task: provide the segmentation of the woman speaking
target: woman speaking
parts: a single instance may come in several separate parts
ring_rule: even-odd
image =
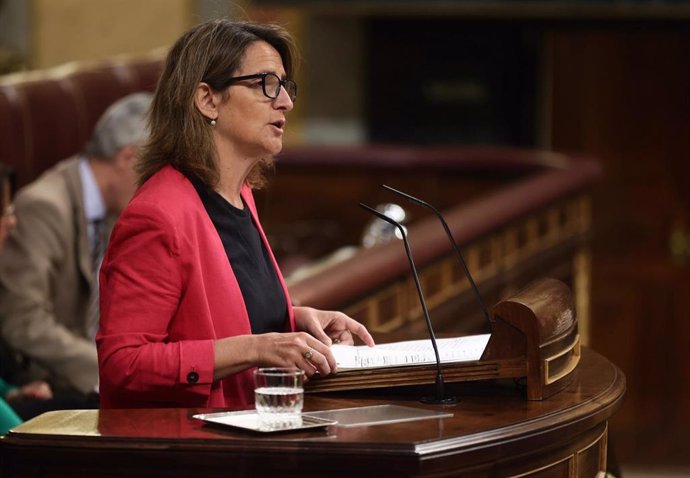
[[[100,372],[101,407],[115,408],[138,407],[217,407],[248,408],[253,402],[252,368],[259,366],[298,367],[309,375],[334,373],[336,365],[329,348],[331,342],[353,343],[353,334],[369,345],[375,343],[364,326],[342,313],[291,306],[287,288],[258,219],[251,190],[264,184],[264,173],[281,147],[287,118],[297,94],[297,84],[292,80],[295,52],[291,38],[281,27],[216,19],[199,25],[182,36],[170,50],[155,94],[150,115],[150,139],[137,166],[140,188],[117,222],[100,273],[100,328],[97,337]]]

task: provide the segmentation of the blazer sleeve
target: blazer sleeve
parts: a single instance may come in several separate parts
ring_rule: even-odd
[[[179,230],[163,208],[156,204],[139,201],[129,205],[114,228],[108,250],[100,272],[100,299],[101,315],[99,332],[97,336],[101,384],[101,392],[126,399],[153,402],[166,402],[203,404],[210,393],[213,378],[214,360],[213,339],[171,341],[168,331],[184,294],[189,267],[181,258]],[[195,372],[194,380],[190,380],[190,371]]]
[[[84,393],[93,391],[97,383],[98,371],[96,349],[93,342],[72,331],[56,318],[53,286],[62,279],[62,287],[79,287],[79,283],[73,283],[78,277],[66,281],[60,277],[60,265],[67,260],[65,251],[76,248],[72,236],[64,230],[73,227],[74,219],[54,203],[46,198],[19,193],[15,202],[18,225],[6,243],[0,262],[0,316],[2,320],[2,335],[10,346],[38,363],[60,379],[65,381]],[[74,317],[73,324],[80,324],[84,321]]]

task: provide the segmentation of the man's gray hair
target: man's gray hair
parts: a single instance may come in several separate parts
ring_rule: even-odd
[[[147,113],[154,95],[144,92],[140,92],[123,97],[111,105],[98,120],[91,137],[84,149],[84,154],[89,157],[102,158],[112,158],[116,156],[121,148],[130,145],[140,145],[148,138]]]

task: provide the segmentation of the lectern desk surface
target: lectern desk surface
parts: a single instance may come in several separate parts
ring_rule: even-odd
[[[402,392],[383,390],[305,396],[305,411],[314,411],[390,403],[452,413],[452,417],[369,426],[340,427],[265,435],[206,424],[191,417],[208,409],[86,410],[50,412],[17,427],[0,440],[0,476],[97,476],[101,477],[128,476],[370,476],[596,476],[606,466],[607,420],[619,406],[625,390],[625,379],[618,368],[596,352],[585,349],[572,381],[565,389],[542,401],[526,401],[516,388],[482,383],[458,384],[454,390],[461,395],[459,404],[449,406],[425,405],[417,401],[412,388]]]

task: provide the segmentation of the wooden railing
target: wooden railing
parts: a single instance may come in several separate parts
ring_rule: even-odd
[[[493,148],[402,149],[395,147],[328,149],[289,150],[279,159],[274,190],[268,192],[263,204],[269,219],[264,221],[266,229],[281,228],[271,211],[273,203],[280,202],[282,211],[300,205],[299,184],[319,182],[324,192],[328,184],[344,177],[358,186],[340,194],[340,208],[333,195],[324,200],[335,216],[342,217],[344,209],[356,211],[363,225],[370,217],[355,207],[359,200],[373,204],[383,197],[377,182],[392,180],[412,184],[413,194],[439,197],[448,224],[487,303],[492,304],[521,288],[532,279],[548,276],[563,280],[573,290],[582,337],[586,343],[588,328],[589,280],[589,253],[587,244],[591,231],[591,201],[587,189],[602,173],[594,159],[525,150]],[[319,269],[311,275],[289,282],[293,302],[323,308],[343,310],[376,331],[420,330],[425,327],[404,249],[399,240],[369,248],[360,248],[351,257]],[[472,332],[487,329],[479,306],[440,224],[435,217],[422,216],[409,225],[409,237],[426,299],[438,328],[450,332]],[[484,190],[477,189],[464,201],[454,203],[445,192],[472,182],[474,177],[495,178]],[[414,206],[396,201],[397,197],[387,197],[412,212]],[[311,202],[319,203],[320,197],[312,197]]]

